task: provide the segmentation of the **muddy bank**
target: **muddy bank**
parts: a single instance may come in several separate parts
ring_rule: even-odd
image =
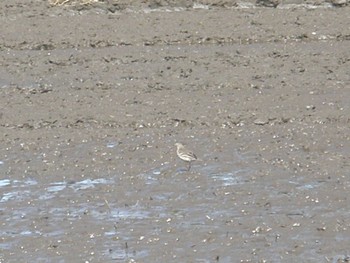
[[[297,260],[303,262],[348,262],[350,253],[348,197],[349,187],[349,133],[350,63],[348,14],[350,8],[306,8],[302,4],[292,8],[234,8],[225,6],[195,9],[191,8],[135,12],[125,9],[113,12],[94,6],[77,10],[76,6],[53,6],[44,1],[21,2],[3,1],[1,10],[6,10],[2,20],[0,84],[0,174],[1,262],[70,262],[74,261],[101,262],[276,262]],[[174,142],[183,142],[190,146],[202,160],[193,164],[191,172],[185,171],[186,165],[176,158]]]

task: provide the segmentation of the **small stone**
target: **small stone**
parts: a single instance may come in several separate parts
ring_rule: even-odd
[[[349,0],[331,0],[329,1],[333,4],[332,5],[339,7],[348,5],[350,2]]]
[[[317,106],[311,105],[307,105],[306,108],[308,110],[314,110],[316,107]]]
[[[258,6],[271,7],[276,8],[279,4],[279,0],[257,0],[256,3]]]
[[[259,118],[254,121],[254,124],[259,125],[265,125],[269,123],[269,119],[267,118],[266,118],[262,117],[264,118]]]

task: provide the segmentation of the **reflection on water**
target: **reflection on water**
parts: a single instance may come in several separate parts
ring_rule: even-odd
[[[57,192],[61,191],[66,188],[66,184],[61,183],[61,184],[50,186],[46,188],[46,189],[48,193],[53,192]]]
[[[73,182],[60,181],[50,183],[46,185],[40,183],[34,179],[29,178],[22,181],[6,179],[0,180],[1,197],[0,202],[3,206],[8,206],[13,208],[0,215],[1,222],[6,222],[6,228],[0,229],[0,236],[9,241],[1,243],[1,249],[10,250],[17,246],[23,238],[43,236],[61,239],[66,235],[66,222],[79,222],[84,215],[88,217],[92,224],[100,224],[105,230],[103,235],[109,240],[129,240],[129,228],[110,228],[119,222],[125,222],[133,230],[134,224],[138,225],[144,221],[163,220],[170,223],[172,217],[182,220],[194,213],[198,213],[209,208],[205,204],[195,207],[171,208],[166,205],[170,199],[180,203],[188,197],[187,193],[174,193],[171,187],[167,192],[149,193],[153,201],[163,205],[144,206],[137,201],[126,204],[125,200],[119,204],[118,199],[109,198],[109,201],[102,199],[98,202],[92,202],[85,199],[81,200],[77,199],[77,195],[102,195],[94,189],[98,186],[116,185],[116,177],[109,179],[103,178],[89,179]],[[145,259],[149,254],[148,249],[129,250],[128,245],[123,248],[119,247],[108,247],[108,241],[100,253],[102,258],[114,260]],[[171,168],[170,163],[165,163],[161,166],[140,174],[136,178],[144,183],[145,187],[153,187],[161,185],[159,178]],[[221,185],[225,185],[233,179],[235,173],[208,174],[213,180]],[[178,225],[189,229],[197,225],[204,226],[207,218],[194,218]],[[48,222],[50,228],[45,230],[33,229],[32,224],[39,218]],[[70,201],[62,203],[57,201],[66,199]],[[159,235],[159,230],[154,229],[155,233]],[[231,212],[222,210],[226,214]],[[140,236],[141,241],[144,236]],[[170,175],[167,179],[171,180]],[[199,167],[195,167],[198,171]]]
[[[111,212],[112,217],[120,219],[145,219],[150,217],[150,212],[140,210],[143,208],[130,208],[132,209],[126,208],[128,209],[112,209]]]
[[[215,173],[210,175],[213,180],[215,181],[219,181],[224,186],[228,186],[242,184],[247,180],[240,176],[236,176],[239,174],[245,174],[252,171],[249,169],[245,169],[247,170],[238,170],[234,172],[229,172],[217,174]]]
[[[84,179],[79,181],[60,181],[43,184],[32,178],[22,180],[12,180],[7,178],[0,180],[0,220],[3,224],[0,233],[3,242],[0,243],[0,249],[9,253],[26,239],[46,237],[60,242],[76,231],[80,234],[89,236],[88,241],[94,244],[97,261],[102,262],[111,260],[125,262],[141,261],[146,262],[155,247],[159,250],[158,241],[164,239],[165,247],[171,239],[186,243],[182,238],[189,230],[194,236],[203,234],[201,244],[210,243],[214,249],[222,246],[210,240],[212,233],[217,233],[216,238],[221,238],[220,244],[231,244],[231,237],[242,235],[246,241],[261,233],[243,229],[243,234],[235,232],[235,228],[244,225],[245,220],[261,222],[269,217],[283,220],[287,214],[296,221],[313,215],[313,209],[321,209],[318,202],[309,202],[306,213],[292,202],[287,210],[284,202],[285,198],[295,198],[299,194],[323,186],[323,182],[310,182],[304,183],[302,178],[292,180],[288,178],[279,181],[287,190],[292,184],[294,193],[288,195],[283,191],[269,182],[263,185],[264,179],[257,188],[256,181],[248,179],[255,171],[242,165],[238,168],[229,165],[223,166],[218,163],[193,166],[190,172],[181,169],[175,169],[167,162],[161,166],[130,177],[126,176],[112,175],[107,178]],[[184,254],[189,248],[195,252],[200,245],[189,243],[185,249],[182,245],[173,248],[174,254]],[[220,255],[220,262],[233,262],[231,255]],[[199,254],[196,258],[198,262],[214,262]],[[51,258],[44,253],[36,256],[44,262]],[[306,238],[302,232],[294,237],[295,242]],[[266,199],[259,204],[261,192]],[[63,258],[58,256],[57,261],[65,262]],[[263,229],[259,225],[253,229]],[[140,245],[136,250],[135,243]],[[297,221],[295,227],[301,225]],[[102,189],[108,189],[109,193]],[[42,224],[38,227],[38,221]],[[283,201],[278,203],[279,198]]]
[[[0,180],[0,187],[5,186],[10,184],[10,180],[8,179],[3,179],[5,180]]]
[[[20,191],[15,191],[13,192],[4,193],[1,198],[0,202],[6,202],[12,200],[18,199],[19,200],[23,200],[24,197],[29,195],[31,193],[28,191],[24,191],[18,192]]]
[[[110,142],[108,142],[106,146],[108,147],[106,148],[115,148],[118,144],[118,142],[112,141]]]
[[[125,248],[120,248],[110,249],[112,248],[107,249],[102,252],[107,258],[111,258],[113,260],[120,261],[129,260],[135,258],[144,258],[149,254],[147,250],[139,250],[137,251],[128,249],[127,245],[125,245]],[[130,262],[135,262],[131,260]]]
[[[112,183],[112,181],[109,181],[103,178],[99,178],[101,179],[96,179],[94,180],[88,179],[78,182],[71,184],[72,185],[68,186],[76,191],[83,190],[91,188],[93,188],[97,185],[101,184],[105,184]]]

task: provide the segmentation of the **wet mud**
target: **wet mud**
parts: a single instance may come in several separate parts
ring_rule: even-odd
[[[0,262],[350,262],[349,158],[350,150],[350,45],[349,8],[346,2],[285,2],[261,3],[154,1],[129,3],[108,1],[82,5],[72,1],[60,4],[56,1],[1,1],[0,134]],[[193,163],[190,171],[186,171],[187,164],[176,157],[175,142],[181,142],[192,148],[200,160]]]

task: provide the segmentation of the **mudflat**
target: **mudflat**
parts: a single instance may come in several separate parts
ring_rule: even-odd
[[[349,208],[350,174],[350,9],[345,1],[340,7],[324,2],[280,2],[275,8],[231,1],[142,1],[114,1],[82,3],[67,1],[5,0],[0,3],[1,16],[0,73],[0,237],[0,262],[350,262],[350,212]],[[176,155],[175,142],[183,143],[193,150],[200,160],[193,162],[191,170]]]

